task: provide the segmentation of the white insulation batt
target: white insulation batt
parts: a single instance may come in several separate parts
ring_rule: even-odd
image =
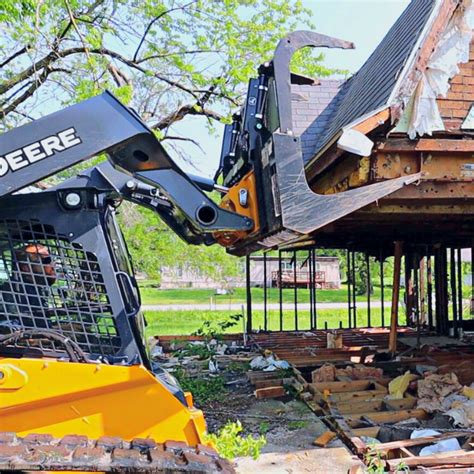
[[[459,65],[469,61],[469,53],[474,25],[474,6],[471,0],[464,0],[451,19],[436,48],[428,62],[427,67],[411,98],[407,98],[405,113],[400,122],[397,131],[404,127],[411,139],[427,134],[431,135],[433,131],[444,130],[444,125],[436,101],[436,97],[445,97],[450,87],[449,80],[459,73]]]

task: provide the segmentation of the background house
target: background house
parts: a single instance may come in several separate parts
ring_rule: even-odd
[[[210,288],[215,289],[229,287],[227,288],[245,287],[245,273],[243,268],[241,276],[226,278],[226,281],[218,280],[214,279],[198,269],[178,266],[180,267],[161,267],[161,280],[160,287],[163,289],[186,288]]]
[[[316,262],[314,275],[317,288],[331,288],[336,289],[341,287],[340,268],[338,257],[320,256],[316,256]],[[264,257],[261,255],[250,256],[251,264],[250,278],[252,286],[264,286]],[[266,256],[267,271],[266,274],[268,287],[277,287],[280,281],[279,272],[279,262],[277,256]],[[295,279],[294,268],[294,258],[282,259],[281,266],[281,282],[283,287],[293,287]],[[296,265],[296,281],[298,287],[309,287],[310,277],[308,259],[298,258]]]

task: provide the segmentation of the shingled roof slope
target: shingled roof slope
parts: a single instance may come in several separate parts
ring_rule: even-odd
[[[293,130],[296,135],[301,136],[301,143],[304,161],[309,160],[313,155],[314,145],[319,136],[324,132],[327,123],[335,109],[336,103],[333,99],[337,96],[341,86],[344,81],[340,80],[322,79],[318,84],[312,85],[291,85],[292,96]]]
[[[386,104],[406,63],[410,56],[438,0],[412,0],[381,42],[357,73],[345,82],[333,100],[330,117],[325,117],[318,115],[310,127],[316,130],[324,127],[325,131],[312,139],[303,139],[306,150],[312,146],[312,152],[305,151],[305,164],[318,154],[325,146],[331,142],[341,129],[361,117],[381,107]]]

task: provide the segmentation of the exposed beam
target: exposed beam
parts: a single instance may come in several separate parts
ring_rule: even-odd
[[[449,139],[420,139],[416,141],[411,140],[407,139],[389,139],[378,147],[378,151],[389,152],[401,152],[405,151],[426,152],[474,152],[474,140],[466,139],[461,140]]]

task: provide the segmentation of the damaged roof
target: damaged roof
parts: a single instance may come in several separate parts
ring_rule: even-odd
[[[327,96],[330,100],[325,109],[318,112],[318,108],[321,104],[319,95],[327,93],[323,89],[323,84],[331,81],[322,81],[321,86],[293,86],[293,92],[298,92],[295,88],[300,88],[303,96],[307,97],[307,110],[313,110],[317,113],[312,115],[312,120],[304,131],[300,128],[304,123],[299,117],[305,116],[298,110],[298,103],[293,99],[293,107],[297,107],[294,113],[295,132],[301,135],[304,158],[306,164],[321,153],[326,146],[333,142],[343,128],[360,118],[388,104],[389,99],[405,66],[411,57],[412,53],[438,2],[437,0],[413,0],[404,11],[372,54],[356,74],[339,86],[336,92],[333,86],[329,88],[333,95]],[[321,87],[319,94],[309,90]]]
[[[292,84],[291,88],[292,92],[293,130],[296,135],[301,136],[301,141],[303,156],[305,162],[313,157],[314,144],[319,136],[324,133],[325,128],[331,116],[335,110],[337,101],[332,100],[338,95],[341,85],[345,82],[342,80],[326,80],[322,79],[315,85],[296,85]]]

